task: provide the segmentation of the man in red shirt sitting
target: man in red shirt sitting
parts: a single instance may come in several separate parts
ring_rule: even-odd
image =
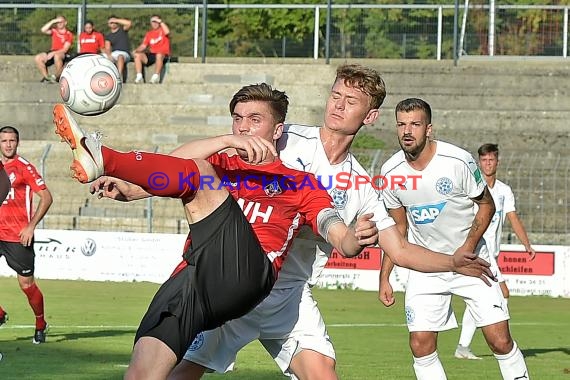
[[[158,15],[153,15],[150,20],[151,28],[146,34],[142,42],[133,52],[136,74],[135,83],[139,84],[144,82],[143,71],[143,66],[150,66],[155,64],[155,72],[150,79],[150,83],[155,84],[160,83],[160,75],[165,61],[170,55],[170,40],[169,36],[170,32],[169,28]]]
[[[49,21],[41,28],[41,32],[51,36],[52,39],[50,51],[40,53],[35,56],[35,62],[38,69],[42,75],[42,82],[56,83],[59,79],[65,63],[71,59],[69,52],[73,42],[73,33],[67,29],[67,21],[65,17],[61,15]],[[55,74],[48,75],[48,67],[55,64]]]

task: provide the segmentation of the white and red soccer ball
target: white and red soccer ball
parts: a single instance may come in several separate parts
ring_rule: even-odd
[[[99,115],[106,112],[114,106],[117,102],[121,93],[122,83],[121,75],[113,62],[105,57],[95,54],[84,54],[73,59],[67,64],[62,73],[59,81],[61,98],[66,106],[74,112],[86,116],[90,116]]]

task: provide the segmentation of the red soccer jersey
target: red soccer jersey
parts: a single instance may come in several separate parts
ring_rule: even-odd
[[[15,155],[15,159],[3,165],[9,177],[12,187],[5,200],[0,208],[0,240],[8,242],[20,242],[19,234],[22,229],[27,226],[33,214],[32,207],[32,199],[33,193],[47,189],[43,179],[39,174],[34,166],[23,158]]]
[[[51,51],[55,51],[58,50],[63,49],[66,42],[69,42],[70,46],[73,42],[73,35],[69,30],[65,30],[65,32],[64,33],[60,33],[55,29],[50,29],[51,31],[52,42],[51,47]]]
[[[143,42],[144,45],[148,46],[151,53],[158,54],[170,55],[170,43],[169,36],[165,34],[161,27],[157,29],[152,29],[146,33]]]
[[[94,30],[93,32],[89,34],[85,32],[82,32],[79,37],[79,45],[80,43],[79,53],[87,53],[98,54],[102,48],[103,49],[105,44],[105,40],[103,34]]]
[[[322,189],[314,175],[285,167],[279,159],[272,163],[264,165],[251,165],[242,160],[238,155],[232,156],[223,153],[211,156],[208,160],[214,167],[223,185],[237,201],[251,225],[262,247],[272,262],[277,274],[280,269],[294,238],[298,233],[301,226],[309,225],[315,233],[319,234],[317,226],[317,214],[324,209],[334,208],[331,197],[326,190]],[[205,189],[208,177],[202,176],[200,186]]]

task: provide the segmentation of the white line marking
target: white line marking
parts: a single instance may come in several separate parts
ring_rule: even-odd
[[[53,329],[113,329],[111,330],[126,329],[135,330],[140,326],[128,325],[54,325],[50,324],[50,330]],[[360,324],[327,324],[327,327],[343,328],[360,327],[406,327],[406,323],[362,323]],[[514,326],[568,326],[564,323],[551,323],[529,322],[509,322],[509,325]],[[35,328],[35,325],[15,325],[5,324],[0,329],[0,331],[6,329],[31,329]]]

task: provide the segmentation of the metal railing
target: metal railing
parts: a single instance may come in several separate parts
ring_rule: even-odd
[[[325,4],[209,4],[205,14],[203,4],[88,4],[85,10],[96,25],[105,25],[108,16],[113,13],[121,13],[135,21],[130,33],[132,42],[138,44],[148,27],[148,16],[159,11],[165,20],[171,23],[173,55],[198,58],[216,57],[254,56],[261,57],[348,58],[401,58],[454,59],[454,32],[458,26],[453,21],[459,18],[453,5],[407,4],[334,4],[329,7]],[[457,8],[462,15],[460,45],[458,51],[471,55],[567,56],[568,36],[568,5],[497,5],[493,6],[468,3]],[[40,26],[57,12],[66,13],[71,24],[76,25],[75,32],[79,33],[86,18],[81,4],[0,4],[0,19],[4,20],[0,30],[0,54],[33,54],[45,50],[48,39],[39,33]],[[284,18],[291,21],[275,30],[269,30],[271,26]],[[246,24],[249,16],[265,21],[264,25]],[[223,27],[214,29],[207,26],[217,23]],[[40,13],[32,18],[30,13]]]

